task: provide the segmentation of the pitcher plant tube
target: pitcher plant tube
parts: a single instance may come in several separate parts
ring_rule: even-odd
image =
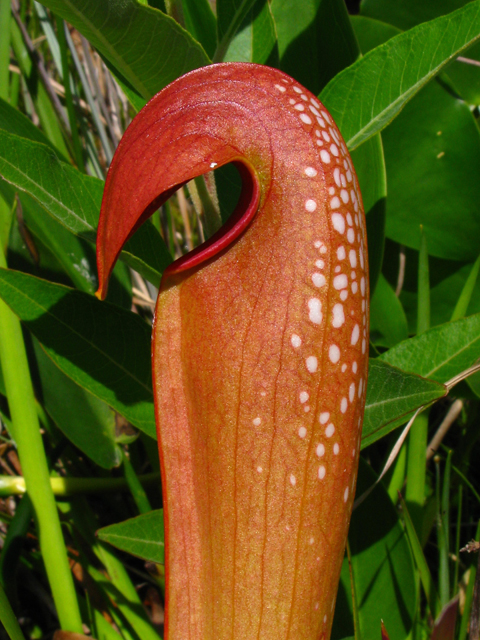
[[[166,534],[166,638],[214,640],[327,640],[330,636],[336,593],[354,495],[367,377],[368,313],[368,276],[365,221],[357,178],[346,146],[330,115],[315,96],[281,71],[253,64],[227,63],[200,68],[176,80],[153,98],[132,122],[118,147],[106,180],[98,233],[99,297],[105,297],[108,279],[121,248],[138,226],[185,182],[225,164],[234,162],[244,182],[240,199],[230,219],[210,240],[169,266],[163,276],[155,312],[152,353],[156,415],[163,484]]]

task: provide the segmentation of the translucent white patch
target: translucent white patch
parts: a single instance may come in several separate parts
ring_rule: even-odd
[[[316,448],[316,455],[319,457],[323,457],[325,453],[325,447],[323,444],[319,444]]]
[[[329,423],[325,431],[325,435],[329,438],[332,437],[335,432],[335,428],[333,424],[334,423]]]
[[[340,196],[343,202],[346,204],[349,202],[349,197],[348,192],[344,189],[342,189],[340,193]],[[348,216],[350,216],[350,214],[347,214],[347,219],[348,221]],[[350,221],[349,224],[351,224]],[[351,216],[350,219],[351,221]]]
[[[364,354],[366,350],[366,342],[365,338],[363,339],[362,340],[362,353]]]
[[[307,101],[308,101],[308,99],[306,95],[305,94],[301,94],[301,96],[300,96],[302,100]]]
[[[345,289],[346,290],[342,290],[339,295],[341,300],[344,301],[347,299],[348,295],[348,291]]]
[[[305,209],[310,212],[314,212],[316,210],[317,206],[317,205],[316,201],[312,199],[308,199],[305,203]]]
[[[309,320],[315,324],[321,324],[323,317],[322,310],[321,312],[322,306],[321,301],[317,298],[312,298],[308,301],[309,315]]]
[[[316,272],[312,274],[312,282],[318,289],[326,284],[326,280],[324,275]]]
[[[284,92],[286,91],[286,88],[280,85],[275,85],[275,89],[276,88],[283,93]]]
[[[347,369],[347,364],[345,363],[343,364],[342,365],[341,370],[343,374]]]
[[[315,168],[311,167],[306,167],[305,172],[305,174],[309,177],[313,177],[317,176],[317,171]]]
[[[350,227],[347,232],[347,238],[350,243],[353,244],[355,240],[355,233],[353,229],[353,228]]]
[[[356,268],[357,264],[357,259],[355,250],[351,249],[349,252],[349,258],[350,264],[352,268]]]
[[[357,292],[358,288],[358,284],[355,280],[355,282],[352,282],[351,287],[352,293],[355,294]]]
[[[262,473],[263,469],[261,466],[258,466],[257,468],[257,472],[260,473]]]
[[[335,277],[333,281],[333,285],[336,290],[340,290],[346,288],[348,285],[348,279],[346,275],[344,274],[340,274],[336,276]]]
[[[358,366],[356,361],[355,360],[352,364],[352,369],[353,373],[357,373]]]
[[[331,217],[333,226],[335,230],[339,232],[341,234],[343,234],[345,230],[345,220],[342,214],[338,213],[334,213]]]
[[[320,112],[314,107],[316,106],[310,106],[309,108],[312,113],[316,116],[320,116]]]
[[[340,199],[336,196],[330,201],[330,205],[331,209],[337,209],[341,206]]]
[[[324,121],[321,117],[318,117],[316,118],[319,125],[323,128],[327,127]]]
[[[306,358],[306,365],[307,369],[310,373],[314,373],[317,371],[318,365],[318,361],[316,357],[314,356],[310,356]]]
[[[324,466],[322,465],[321,465],[318,470],[318,477],[321,481],[325,476],[326,474],[326,470]]]
[[[330,137],[326,131],[323,131],[322,134],[323,139],[327,142],[330,142]]]
[[[315,262],[315,266],[318,268],[323,269],[325,264],[323,260],[318,260],[316,261]]]
[[[338,455],[339,451],[339,444],[337,443],[335,443],[333,449],[333,451],[334,455]]]
[[[360,287],[362,296],[366,295],[365,294],[365,279],[363,276],[360,281]]]
[[[339,153],[339,150],[336,144],[332,143],[334,144],[330,145],[330,152],[336,157],[338,157]]]
[[[257,417],[252,421],[255,426],[259,426],[261,423],[261,418],[259,417]]]
[[[363,386],[363,378],[361,378],[359,383],[358,392],[358,397],[360,398],[362,394]]]
[[[305,438],[307,433],[307,430],[304,426],[300,427],[298,433],[299,437],[303,439]]]
[[[297,86],[293,86],[293,89],[295,92],[301,94],[302,92],[303,94],[302,89]]]
[[[210,169],[211,167],[212,169],[217,166],[218,163],[214,162],[213,161],[210,165]]]
[[[332,124],[332,120],[330,116],[324,111],[321,112],[322,115],[328,123]]]
[[[347,181],[350,182],[352,181],[352,174],[350,170],[347,170],[346,175]]]
[[[335,182],[339,188],[341,186],[340,171],[341,170],[337,167],[334,171],[334,178]]]
[[[303,104],[299,103],[294,106],[294,109],[303,112],[305,108]]]
[[[347,213],[347,222],[349,226],[353,226],[353,221],[352,217],[350,213]],[[347,192],[347,196],[348,198],[348,194]]]
[[[345,176],[342,173],[341,176],[341,181],[342,187],[344,187],[345,188],[347,183],[346,182]],[[347,195],[348,197],[348,193],[347,191]]]
[[[294,348],[297,348],[301,346],[302,342],[301,338],[296,334],[292,334],[291,339],[291,343]]]
[[[290,482],[292,486],[295,486],[296,484],[296,479],[294,475],[292,473],[290,476]]]
[[[322,412],[319,417],[319,421],[321,424],[325,424],[328,422],[330,415],[330,413],[328,412]]]
[[[305,391],[301,391],[303,392],[300,392],[299,397],[300,401],[302,404],[308,401],[309,397],[309,396],[308,392]]]
[[[343,397],[340,404],[340,409],[342,413],[345,413],[347,411],[348,403],[347,398]]]
[[[331,196],[335,194],[335,188],[333,187],[329,187],[328,192],[330,196],[331,194]]]
[[[322,149],[320,153],[321,160],[325,163],[330,163],[330,155],[326,150]]]
[[[352,332],[351,339],[351,345],[354,346],[358,341],[360,334],[360,329],[358,324],[355,324],[355,325]]]
[[[338,328],[344,324],[345,320],[343,305],[339,303],[334,305],[332,310],[333,314],[333,318],[332,323],[333,327]]]
[[[344,502],[346,503],[348,499],[349,494],[349,490],[348,486],[345,490],[344,495]]]
[[[300,115],[300,120],[304,122],[305,124],[310,125],[312,124],[312,120],[311,119],[308,115],[303,113],[303,114]]]
[[[355,280],[356,278],[356,272],[352,270],[350,276],[352,280]]]
[[[339,246],[337,250],[337,258],[339,261],[345,259],[346,255],[345,249],[343,246]]]
[[[329,348],[329,358],[332,363],[335,364],[339,361],[340,357],[340,350],[338,346],[334,344],[331,344]]]
[[[349,388],[349,399],[352,403],[355,395],[355,383],[351,383],[351,384]]]

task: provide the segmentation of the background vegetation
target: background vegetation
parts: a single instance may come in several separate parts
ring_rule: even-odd
[[[390,640],[478,638],[478,600],[472,606],[477,560],[460,548],[479,536],[480,373],[474,368],[480,357],[480,136],[478,128],[480,93],[480,0],[365,0],[347,5],[341,0],[217,0],[215,7],[203,0],[57,0],[0,0],[0,222],[0,462],[3,474],[0,478],[0,619],[12,639],[49,637],[58,628],[108,640],[152,640],[163,635],[163,518],[150,377],[149,336],[156,290],[164,267],[208,236],[213,207],[226,219],[238,194],[238,177],[227,167],[215,173],[216,199],[211,181],[198,180],[178,192],[130,241],[116,267],[107,304],[93,298],[97,283],[94,247],[103,180],[118,141],[134,114],[158,91],[189,69],[224,60],[252,61],[281,68],[319,96],[335,118],[353,154],[367,212],[371,274],[371,360],[358,497],[373,484],[386,463],[391,465],[381,481],[354,512],[339,592],[333,640],[379,638],[382,619]],[[396,445],[403,425],[421,408],[402,447]]]

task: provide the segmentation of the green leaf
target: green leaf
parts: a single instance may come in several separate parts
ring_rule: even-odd
[[[33,124],[31,120],[4,100],[0,98],[0,129],[1,129],[36,142],[39,142],[47,145],[58,155],[58,151],[40,129]]]
[[[480,38],[480,2],[477,0],[449,15],[418,26],[393,38],[384,44],[369,52],[361,59],[335,77],[322,92],[320,99],[330,111],[345,139],[349,148],[353,149],[386,126],[421,88],[451,61]]]
[[[388,237],[411,248],[419,249],[420,244],[419,223],[424,227],[430,255],[452,260],[475,260],[478,255],[478,244],[477,239],[480,234],[480,214],[477,207],[480,197],[480,135],[474,119],[466,104],[451,95],[435,81],[421,90],[382,134],[388,178],[389,204],[386,232]],[[437,207],[441,201],[441,216]]]
[[[39,341],[47,354],[60,369],[75,382],[111,406],[133,424],[155,439],[155,427],[151,381],[150,344],[150,328],[139,316],[108,303],[99,301],[92,296],[12,270],[0,270],[0,295]]]
[[[55,218],[73,233],[94,243],[104,185],[101,180],[85,175],[70,165],[61,161],[48,146],[0,130],[0,173],[5,180],[31,195]],[[122,257],[130,265],[154,283],[158,284],[163,271],[172,260],[159,234],[150,222],[146,228],[142,226],[126,245]]]
[[[427,2],[420,2],[416,0],[403,0],[399,2],[395,0],[362,0],[361,7],[362,14],[393,25],[403,30],[410,29],[416,25],[449,13],[467,4],[471,0],[438,0]],[[480,72],[479,68],[456,60],[447,70],[448,75],[454,83],[455,87],[464,99],[474,104],[480,104]],[[480,61],[480,48],[478,44],[470,48],[465,55],[470,59]]]
[[[271,10],[270,4],[264,0],[257,0],[246,16],[239,28],[237,33],[230,43],[224,55],[224,61],[251,62],[261,64],[268,64],[272,66],[278,66],[278,52],[276,32]]]
[[[477,280],[480,269],[480,254],[473,266],[460,295],[451,318],[452,321],[459,319],[467,315],[467,310],[470,304]]]
[[[408,338],[408,328],[405,313],[401,304],[392,288],[383,275],[380,275],[377,286],[370,302],[370,339],[372,343],[379,346],[390,347]]]
[[[359,57],[359,50],[348,16],[344,0],[302,0],[302,2],[293,2],[289,0],[272,0],[271,6],[277,31],[280,60],[280,68],[306,87],[316,95],[326,86],[329,81],[343,69],[353,63]]]
[[[402,369],[439,382],[444,383],[473,365],[480,358],[480,313],[466,318],[435,327],[420,335],[400,343],[380,356],[380,360]]]
[[[380,637],[380,620],[383,620],[392,640],[405,640],[411,630],[416,609],[415,571],[407,539],[397,513],[383,485],[379,484],[368,498],[353,512],[348,535],[351,555],[354,589],[358,607],[359,637],[366,640]],[[352,610],[351,595],[351,586],[347,558],[343,566],[332,635],[332,640],[343,637],[354,630],[349,625]],[[374,484],[376,475],[361,457],[357,487],[357,497]]]
[[[92,460],[101,467],[107,469],[118,466],[121,461],[121,454],[115,440],[115,414],[106,403],[100,400],[74,382],[61,371],[44,352],[35,339],[34,344],[42,395],[42,403],[46,410],[58,427],[68,439]]]
[[[390,366],[378,359],[370,359],[366,403],[362,435],[362,449],[368,446],[388,433],[401,424],[407,421],[408,417],[419,407],[446,395],[446,389],[442,385]]]
[[[189,32],[203,47],[208,56],[212,58],[215,52],[217,41],[216,37],[217,29],[216,18],[208,0],[182,0],[182,9],[186,28]]]
[[[43,4],[76,28],[86,37],[111,64],[123,78],[130,85],[144,98],[148,99],[175,79],[189,71],[208,64],[209,60],[201,46],[174,20],[162,12],[132,0],[83,0],[43,0]]]
[[[419,540],[414,526],[406,505],[402,497],[400,495],[400,502],[402,507],[407,533],[415,561],[430,610],[433,616],[436,616],[438,605],[438,595],[427,563]]]
[[[164,564],[165,560],[164,549],[164,525],[163,510],[160,509],[101,529],[97,532],[98,537],[103,540],[120,549],[147,561],[159,564]]]
[[[257,0],[217,0],[216,6],[217,18],[218,45],[214,56],[212,62],[220,62],[224,60],[224,57],[232,41]]]

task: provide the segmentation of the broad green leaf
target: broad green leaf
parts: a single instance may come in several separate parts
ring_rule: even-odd
[[[275,26],[271,12],[270,4],[264,0],[257,0],[254,5],[247,14],[237,33],[230,43],[223,59],[227,61],[250,62],[278,67],[278,50]]]
[[[348,536],[352,562],[352,572],[358,611],[359,637],[366,640],[380,637],[380,621],[383,620],[390,636],[390,640],[405,640],[411,630],[416,609],[415,572],[410,550],[403,526],[399,520],[398,514],[382,484],[379,484],[368,498],[353,512]],[[343,639],[346,634],[354,632],[351,621],[352,611],[350,574],[347,559],[344,560],[332,635],[332,640]],[[361,457],[356,495],[360,495],[374,484],[376,475]]]
[[[336,74],[354,62],[359,57],[359,50],[349,20],[344,0],[304,0],[300,3],[289,0],[272,0],[271,6],[277,31],[280,61],[280,68],[317,95]]]
[[[408,417],[419,407],[446,395],[446,390],[444,386],[411,373],[407,373],[378,359],[370,359],[366,403],[362,435],[362,449],[368,446],[388,433],[401,424],[407,421]]]
[[[217,0],[216,4],[217,22],[218,44],[216,51],[213,58],[214,63],[224,61],[224,57],[233,39],[238,32],[254,5],[259,0]]]
[[[381,360],[402,369],[442,383],[446,382],[471,366],[480,359],[480,313],[472,316],[438,326],[418,336],[402,342],[380,356]]]
[[[0,129],[1,129],[36,142],[39,142],[51,147],[54,152],[58,154],[58,151],[40,129],[33,124],[31,120],[18,110],[13,107],[8,103],[0,98]]]
[[[450,62],[480,38],[480,1],[476,0],[454,13],[420,25],[396,36],[384,44],[369,52],[361,59],[335,77],[322,92],[320,98],[331,113],[340,129],[350,149],[353,149],[386,126],[418,91]]]
[[[201,46],[174,20],[162,12],[132,0],[82,0],[43,0],[43,4],[74,26],[89,40],[117,71],[143,98],[148,99],[178,77],[191,70],[208,64],[209,60]]]
[[[182,8],[186,28],[189,32],[203,47],[208,56],[212,58],[215,52],[217,41],[216,37],[217,31],[216,17],[208,0],[182,0]]]
[[[403,30],[410,29],[418,24],[452,12],[465,5],[471,0],[439,0],[424,2],[416,0],[403,0],[399,2],[395,0],[362,0],[361,7],[362,14],[393,25]],[[480,104],[480,70],[476,66],[456,61],[448,68],[447,73],[464,99],[475,104]],[[478,62],[480,58],[480,47],[477,43],[464,54],[468,58]]]
[[[411,248],[418,249],[420,238],[418,226],[423,225],[430,255],[446,259],[463,261],[474,260],[478,255],[478,237],[480,233],[480,213],[477,206],[480,196],[480,135],[470,110],[463,102],[454,98],[437,83],[433,83],[421,90],[382,134],[388,178],[389,204],[386,231],[388,237]],[[441,202],[441,213],[438,206]]]
[[[165,560],[164,551],[164,527],[163,510],[160,509],[101,529],[97,532],[99,538],[126,552],[136,556],[144,560],[160,564],[163,564]]]
[[[94,243],[104,185],[101,180],[85,175],[70,165],[61,161],[48,146],[0,130],[0,175],[8,182],[33,196],[48,212],[73,233]],[[126,262],[155,284],[159,283],[161,273],[171,261],[170,255],[157,231],[149,224],[145,229],[141,227],[127,244],[122,256]]]
[[[40,347],[39,343],[35,339],[34,344],[39,376],[41,387],[42,403],[48,413],[65,436],[84,453],[102,468],[108,469],[118,466],[121,461],[121,454],[115,441],[115,414],[109,406],[75,383],[58,368]]]
[[[476,236],[480,231],[480,216],[477,211],[477,203],[480,196],[480,185],[478,178],[480,167],[480,136],[471,112],[463,102],[455,98],[437,83],[432,83],[420,91],[382,134],[388,178],[389,204],[389,213],[387,221],[387,236],[412,248],[419,248],[418,224],[423,225],[428,242],[429,254],[450,259],[464,260],[478,256]],[[364,52],[387,40],[399,31],[392,26],[364,17],[356,17],[353,21],[355,32]],[[438,210],[438,201],[442,202],[442,216]],[[462,225],[455,224],[460,214],[462,218]],[[452,227],[457,231],[452,234]]]
[[[140,429],[155,438],[155,428],[151,382],[150,341],[150,328],[139,316],[108,303],[99,301],[92,296],[15,271],[1,269],[0,274],[0,295],[39,341],[47,354],[60,369],[75,382],[108,404]]]
[[[391,347],[398,343],[408,338],[408,328],[405,313],[401,304],[392,288],[383,275],[380,275],[377,286],[370,302],[370,339],[375,345],[387,347]]]

